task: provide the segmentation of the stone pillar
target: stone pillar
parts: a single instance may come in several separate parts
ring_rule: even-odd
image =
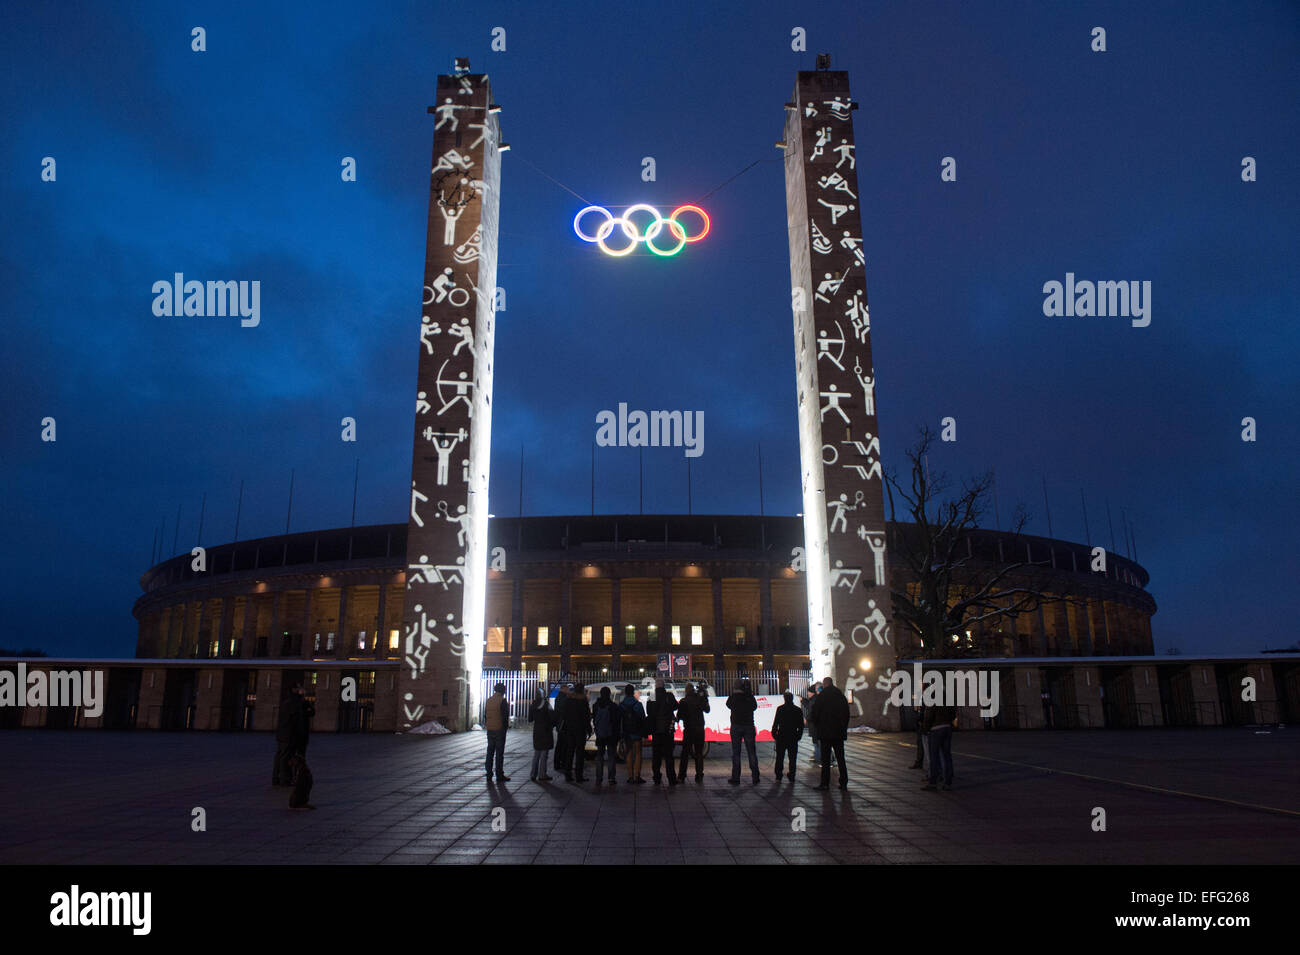
[[[785,171],[796,372],[809,629],[809,655],[815,679],[832,675],[840,689],[852,689],[863,704],[861,716],[854,707],[853,724],[882,725],[879,715],[889,696],[870,677],[847,672],[866,656],[881,673],[895,657],[889,630],[890,600],[881,460],[865,274],[865,237],[861,222],[852,113],[855,108],[846,71],[800,71],[785,116]],[[836,585],[845,578],[860,582],[853,588]]]
[[[1222,715],[1214,664],[1189,664],[1188,670],[1194,715],[1197,725],[1222,725]]]
[[[245,659],[253,658],[256,654],[257,626],[258,614],[260,601],[257,594],[249,594],[245,599],[244,619],[243,621],[240,656]]]
[[[163,702],[167,669],[161,668],[149,668],[142,671],[136,724],[138,728],[157,730],[161,724],[161,711]]]
[[[522,658],[524,647],[523,621],[524,617],[524,580],[517,576],[512,582],[512,608],[511,641],[510,651],[512,669],[519,670],[522,666]]]
[[[218,638],[219,646],[219,656],[225,658],[234,656],[230,643],[232,635],[235,596],[226,596],[221,598],[222,604]]]
[[[1068,678],[1073,680],[1076,728],[1101,728],[1105,726],[1105,719],[1103,710],[1104,698],[1100,676],[1100,670],[1094,666],[1075,666],[1068,668]],[[1067,717],[1063,712],[1062,721],[1063,725]]]
[[[760,648],[765,666],[771,658],[774,641],[770,569],[767,565],[761,565],[760,570],[759,586],[761,627]],[[837,680],[836,685],[843,688],[841,681]]]
[[[407,545],[410,579],[403,610],[403,666],[399,683],[401,729],[408,730],[435,719],[451,729],[467,730],[478,718],[485,631],[488,558],[488,498],[492,409],[494,321],[501,175],[500,128],[487,75],[459,72],[437,77],[431,174],[420,334],[410,340],[418,354],[410,498]]]
[[[194,656],[205,657],[209,656],[208,637],[207,617],[208,597],[206,592],[199,602],[199,614],[196,635],[195,633],[197,652]]]
[[[1140,726],[1163,726],[1163,714],[1160,695],[1158,674],[1155,666],[1146,664],[1128,667],[1124,672],[1123,677],[1131,685],[1133,702],[1138,707],[1135,718]]]
[[[253,721],[253,729],[257,731],[273,731],[277,728],[278,712],[278,704],[281,696],[282,672],[279,668],[267,668],[257,670],[257,698]]]
[[[354,652],[354,648],[349,644],[353,637],[347,627],[348,599],[347,593],[348,588],[346,583],[341,582],[339,589],[338,626],[335,650],[335,658],[344,660]]]
[[[281,645],[282,633],[281,614],[283,591],[278,589],[273,593],[270,631],[268,638],[268,657],[277,658],[281,656]]]
[[[333,668],[318,671],[315,708],[316,712],[312,724],[312,732],[337,733],[341,686],[342,669]]]
[[[376,659],[382,659],[386,651],[388,636],[385,624],[387,604],[388,581],[381,578],[379,584],[377,611],[375,625],[375,638],[372,649],[372,656]],[[377,681],[376,688],[376,710],[378,709],[379,691]],[[376,722],[378,718],[376,713]]]
[[[725,663],[724,650],[726,637],[722,595],[722,578],[718,576],[713,576],[712,582],[713,632],[713,667],[715,671],[723,671]]]
[[[308,659],[314,656],[314,634],[311,622],[312,618],[313,588],[309,585],[304,588],[304,604],[302,621],[300,625],[302,629],[302,642],[301,651],[298,655],[303,658]],[[322,652],[325,652],[324,644],[327,639],[327,632],[322,634]]]
[[[672,614],[672,576],[661,576],[662,599],[661,618],[659,630],[660,634],[659,645],[656,649],[656,653],[673,653],[674,649],[671,642]]]
[[[198,730],[218,730],[221,726],[220,720],[224,670],[216,668],[204,668],[199,671],[195,687],[195,713],[193,729]]]
[[[572,633],[572,604],[571,579],[567,572],[561,581],[560,625],[558,629],[557,640],[560,650],[561,668],[562,672],[573,672],[575,667],[581,665],[581,658],[575,662],[572,657],[572,650],[575,643]]]
[[[611,670],[616,671],[620,670],[622,666],[623,631],[621,620],[621,580],[615,576],[611,581],[611,620],[612,632],[611,655]]]

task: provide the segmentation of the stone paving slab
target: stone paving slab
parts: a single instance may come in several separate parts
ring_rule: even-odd
[[[0,734],[0,863],[135,864],[529,864],[533,863],[772,864],[879,863],[1292,864],[1300,852],[1300,731],[1210,729],[1127,732],[966,732],[954,737],[956,780],[952,792],[922,792],[910,735],[857,735],[846,745],[851,788],[823,793],[805,742],[795,783],[772,779],[773,745],[759,744],[762,782],[729,786],[729,747],[713,744],[703,784],[603,786],[528,782],[531,734],[512,731],[505,750],[509,784],[484,783],[482,734],[419,738],[383,735],[317,736],[310,743],[316,812],[289,812],[286,791],[269,786],[274,740],[263,734],[7,731]],[[191,831],[193,808],[206,810],[207,831]],[[1106,810],[1107,831],[1092,831],[1093,808]]]

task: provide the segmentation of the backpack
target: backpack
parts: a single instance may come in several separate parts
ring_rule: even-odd
[[[623,736],[629,736],[644,737],[644,717],[637,709],[636,705],[623,706]]]

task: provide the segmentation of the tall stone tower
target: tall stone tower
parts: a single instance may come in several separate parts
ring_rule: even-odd
[[[816,680],[831,675],[839,688],[852,692],[852,723],[895,729],[899,717],[876,682],[893,665],[882,470],[874,397],[875,392],[852,113],[854,109],[846,71],[798,72],[792,102],[788,102],[784,135],[786,192],[794,324],[811,664]]]
[[[402,639],[403,665],[399,683],[400,725],[407,730],[436,719],[449,729],[465,729],[477,719],[484,644],[489,474],[501,144],[498,118],[487,74],[469,74],[467,60],[457,60],[455,74],[438,76],[433,151],[415,413]]]

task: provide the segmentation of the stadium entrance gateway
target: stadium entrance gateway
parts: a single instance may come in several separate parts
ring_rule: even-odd
[[[468,60],[457,59],[455,72],[437,79],[430,194],[416,392],[398,723],[408,731],[435,719],[451,729],[468,729],[479,710],[485,635],[488,493],[501,154],[505,149],[487,74],[470,74]],[[829,57],[821,55],[816,71],[797,73],[792,102],[787,103],[783,143],[789,237],[811,661],[814,679],[830,676],[853,696],[853,723],[891,724],[884,662],[892,662],[883,494],[852,111],[847,72],[829,70]]]

